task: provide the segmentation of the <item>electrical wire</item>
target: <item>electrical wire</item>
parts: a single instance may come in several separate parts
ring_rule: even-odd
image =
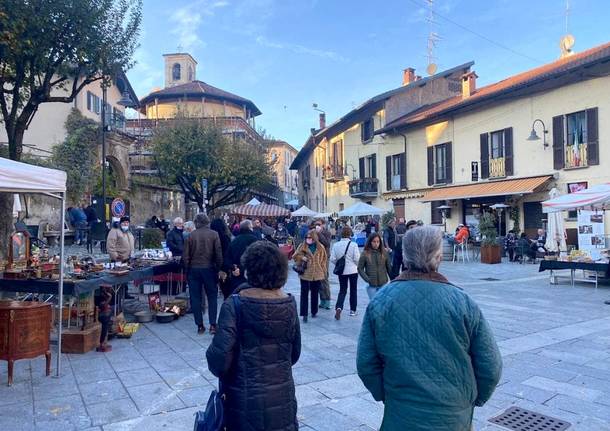
[[[433,11],[432,13],[442,19],[462,29],[463,30],[472,34],[494,45],[513,53],[514,54],[522,57],[534,62],[542,64],[544,62],[540,60],[519,52],[482,34],[475,31],[437,12]],[[407,0],[410,2],[420,7],[426,7],[428,6],[422,3],[417,0]]]

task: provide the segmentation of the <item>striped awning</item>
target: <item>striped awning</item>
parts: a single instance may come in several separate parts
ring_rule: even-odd
[[[276,205],[262,203],[257,205],[243,205],[235,207],[232,212],[235,214],[239,215],[257,217],[273,217],[290,216],[291,212],[287,209]]]
[[[549,175],[541,176],[483,182],[464,185],[441,187],[429,190],[421,200],[425,202],[446,200],[465,199],[483,197],[514,195],[530,194],[541,190],[543,187],[553,176]]]

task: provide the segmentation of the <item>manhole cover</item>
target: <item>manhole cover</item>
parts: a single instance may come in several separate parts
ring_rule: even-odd
[[[490,422],[504,427],[510,430],[519,431],[562,431],[569,428],[571,424],[565,421],[518,407],[511,407],[498,416],[489,419]]]
[[[502,281],[499,279],[491,277],[486,277],[488,278],[482,278],[479,280],[488,281]]]

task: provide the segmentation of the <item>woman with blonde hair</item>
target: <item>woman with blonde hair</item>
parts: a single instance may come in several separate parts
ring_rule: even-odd
[[[308,322],[308,299],[311,294],[311,314],[312,318],[316,317],[318,310],[319,291],[321,287],[321,282],[325,279],[326,275],[327,251],[320,241],[318,233],[314,230],[310,230],[305,237],[305,241],[299,246],[294,255],[295,264],[294,268],[299,274],[301,287],[300,302],[300,316],[302,316],[304,322]]]

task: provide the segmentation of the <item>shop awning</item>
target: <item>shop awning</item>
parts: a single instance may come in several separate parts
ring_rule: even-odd
[[[446,200],[467,199],[471,198],[495,196],[517,195],[528,194],[540,191],[543,187],[553,176],[549,175],[541,176],[502,180],[476,183],[472,184],[442,187],[427,191],[421,201],[426,202]]]

